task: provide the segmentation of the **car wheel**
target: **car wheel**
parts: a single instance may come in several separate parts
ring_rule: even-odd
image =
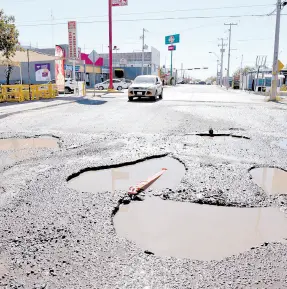
[[[117,88],[118,91],[121,91],[122,89],[121,85],[120,87],[119,85]]]
[[[129,99],[129,101],[133,101],[133,97],[128,97]]]
[[[159,99],[162,99],[163,97],[163,89],[160,95],[159,94]]]
[[[69,94],[71,92],[70,88],[66,87],[65,88],[65,94]]]
[[[99,86],[99,90],[104,90],[104,87],[103,86]]]

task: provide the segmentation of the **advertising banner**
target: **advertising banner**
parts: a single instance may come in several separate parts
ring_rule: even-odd
[[[56,84],[58,88],[59,91],[64,91],[65,83],[65,78],[64,63],[64,59],[65,55],[64,50],[61,46],[56,46],[55,49],[55,56],[58,57],[62,58],[55,61],[55,76]]]
[[[35,77],[37,82],[47,82],[51,81],[51,80],[50,63],[42,63],[40,64],[35,64]]]
[[[69,49],[69,58],[74,59],[78,59],[79,55],[77,40],[77,25],[76,21],[69,21],[68,24],[68,31]]]
[[[112,2],[112,6],[128,6],[128,0],[113,0]]]

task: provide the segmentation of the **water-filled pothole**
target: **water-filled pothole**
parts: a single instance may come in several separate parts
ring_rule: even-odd
[[[18,138],[0,139],[0,150],[2,151],[17,150],[43,148],[53,149],[59,147],[58,140],[57,138],[53,137],[39,137],[35,138],[24,138],[22,139]]]
[[[161,190],[167,188],[174,189],[181,181],[185,173],[185,168],[183,164],[174,158],[165,156],[167,157],[154,158],[147,160],[143,160],[126,165],[126,164],[90,169],[69,178],[68,179],[68,187],[76,190],[80,192],[97,192],[121,190],[127,190],[132,186],[136,185],[140,182],[145,180],[152,176],[163,168],[168,169],[159,179],[150,186],[151,189]]]
[[[255,168],[250,170],[250,173],[254,182],[260,187],[267,193],[271,195],[274,195],[287,194],[287,172],[283,170],[276,168],[270,168],[267,167],[263,168]]]
[[[132,202],[128,205],[121,205],[118,211],[114,217],[114,224],[117,234],[134,242],[144,250],[148,250],[159,256],[169,256],[179,258],[187,258],[199,260],[219,260],[229,256],[241,253],[246,251],[253,247],[261,245],[265,242],[282,241],[287,237],[287,220],[284,215],[277,208],[245,208],[223,207],[185,203],[170,201],[164,201],[158,198],[148,198],[142,202]]]

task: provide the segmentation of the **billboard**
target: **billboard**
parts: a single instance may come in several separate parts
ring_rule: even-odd
[[[128,4],[128,0],[112,0],[112,6],[127,6]]]
[[[48,63],[42,63],[40,64],[35,64],[35,78],[37,82],[46,82],[51,81],[51,77],[50,64]]]
[[[77,36],[77,25],[76,21],[69,21],[68,24],[68,32],[69,54],[69,58],[74,59],[78,59],[79,53],[78,49]]]
[[[55,80],[59,91],[64,91],[65,83],[65,76],[64,65],[64,61],[65,53],[63,48],[62,47],[57,45],[55,48],[55,56],[59,58],[60,58],[55,61]]]

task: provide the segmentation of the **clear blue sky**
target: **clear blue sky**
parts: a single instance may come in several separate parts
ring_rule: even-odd
[[[156,21],[139,20],[150,18],[185,17],[210,16],[209,17],[254,14],[266,14],[274,10],[276,0],[243,0],[239,1],[221,0],[190,1],[184,0],[173,1],[169,0],[129,0],[129,7],[113,7],[114,20],[133,19],[138,21],[126,22],[114,22],[114,45],[118,46],[122,52],[126,52],[141,49],[141,42],[139,38],[144,27],[149,31],[146,36],[146,43],[160,50],[162,64],[170,65],[170,57],[164,42],[164,36],[176,33],[181,33],[181,41],[174,56],[174,65],[179,68],[183,62],[185,68],[190,67],[198,67],[209,66],[209,70],[190,73],[194,77],[204,78],[216,74],[216,57],[207,52],[213,51],[219,54],[218,38],[228,37],[227,28],[224,24],[230,22],[239,24],[233,27],[232,42],[232,50],[231,63],[231,71],[240,66],[241,55],[244,55],[244,65],[253,65],[257,55],[267,55],[269,66],[272,62],[275,22],[275,17],[252,17],[232,18],[188,19]],[[51,11],[56,22],[64,23],[69,20],[86,21],[104,21],[96,23],[84,24],[78,23],[78,37],[79,45],[83,50],[85,45],[87,54],[94,48],[99,52],[107,52],[108,38],[107,9],[107,0],[87,0],[83,1],[63,0],[50,0],[45,2],[37,0],[1,0],[1,6],[7,14],[15,15],[20,33],[20,44],[44,47],[49,47],[57,43],[67,43],[67,25],[57,25],[51,29],[51,25],[41,26],[40,24],[51,24]],[[287,65],[287,35],[285,30],[287,26],[287,16],[282,16],[282,27],[280,41],[280,60]],[[250,6],[252,5],[265,5],[267,6],[227,8],[233,6]],[[226,68],[227,62],[227,52],[224,59]],[[35,26],[27,27],[22,25],[35,24]],[[285,7],[285,12],[287,15],[287,7]]]

